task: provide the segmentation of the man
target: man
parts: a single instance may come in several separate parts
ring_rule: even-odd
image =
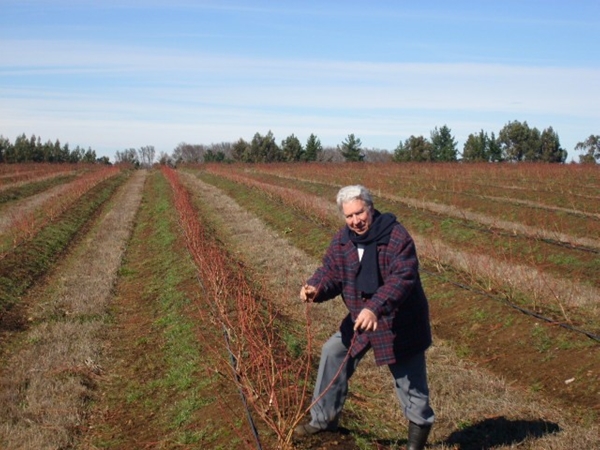
[[[430,405],[426,370],[425,351],[431,344],[428,303],[422,287],[418,271],[418,261],[413,239],[392,213],[381,213],[375,209],[369,191],[362,185],[342,187],[337,196],[337,204],[345,219],[346,225],[336,233],[323,259],[323,263],[301,289],[300,298],[306,302],[323,302],[341,296],[350,313],[343,320],[339,330],[323,345],[313,399],[310,422],[297,427],[294,434],[298,439],[324,431],[335,431],[346,399],[349,379],[368,350],[372,347],[377,365],[388,365],[403,412],[409,423],[407,450],[424,449],[434,418],[434,413]]]

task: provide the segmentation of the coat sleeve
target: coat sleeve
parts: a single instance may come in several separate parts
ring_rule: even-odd
[[[419,267],[415,246],[411,237],[405,229],[399,223],[394,229],[388,245],[383,251],[383,261],[379,261],[382,268],[381,262],[385,262],[385,269],[382,274],[383,282],[371,299],[366,302],[365,306],[372,311],[379,317],[390,314],[399,308],[401,304],[409,298],[415,286],[419,281],[418,271]]]
[[[336,297],[342,293],[343,286],[341,270],[339,263],[339,248],[337,236],[333,240],[323,257],[322,264],[309,279],[306,283],[316,287],[318,292],[314,302],[320,302],[326,301]]]

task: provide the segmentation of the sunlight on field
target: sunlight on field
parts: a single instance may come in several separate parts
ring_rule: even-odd
[[[514,164],[308,164],[207,164],[149,171],[146,183],[141,172],[122,168],[74,171],[66,167],[48,169],[38,166],[0,173],[0,199],[2,254],[0,261],[0,346],[2,362],[0,394],[9,407],[0,413],[0,445],[15,448],[48,448],[56,443],[77,447],[80,443],[117,449],[130,433],[150,444],[171,435],[179,445],[231,445],[237,449],[254,440],[240,398],[245,398],[258,433],[268,448],[297,448],[289,432],[306,411],[320,344],[337,326],[345,311],[340,300],[307,308],[298,301],[298,288],[319,262],[331,236],[343,223],[333,199],[342,185],[361,183],[373,190],[377,209],[394,213],[413,235],[418,250],[425,288],[430,301],[435,343],[428,353],[434,405],[438,419],[432,435],[436,448],[525,448],[562,450],[599,447],[597,420],[600,401],[600,305],[600,175],[594,166]],[[342,441],[347,448],[399,448],[406,433],[396,402],[389,402],[388,374],[368,360],[357,374],[342,424],[349,431]],[[135,418],[168,402],[167,385],[182,407],[181,414],[149,430]],[[132,384],[125,399],[115,380],[137,367],[139,379],[156,379],[152,389]],[[118,302],[121,288],[127,288],[128,307],[136,310],[135,322]],[[149,249],[160,242],[151,256],[174,270],[151,271]],[[196,355],[201,345],[208,365],[199,357],[188,367],[176,354]],[[122,361],[115,365],[102,348],[122,348]],[[239,411],[235,423],[218,423],[229,407]],[[218,396],[201,387],[217,381],[224,387]],[[225,329],[236,370],[232,372],[223,333]],[[185,347],[174,348],[177,332],[185,336]],[[135,286],[153,287],[153,295],[135,292]],[[118,336],[135,336],[135,342],[110,342]],[[334,439],[324,438],[320,448],[334,449]],[[210,425],[193,420],[210,413]],[[179,297],[181,309],[165,311]],[[144,354],[125,350],[144,347]]]

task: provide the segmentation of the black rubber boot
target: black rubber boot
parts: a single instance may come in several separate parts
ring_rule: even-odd
[[[429,433],[431,429],[431,425],[421,426],[409,421],[408,435],[407,446],[407,450],[423,450],[427,441]]]

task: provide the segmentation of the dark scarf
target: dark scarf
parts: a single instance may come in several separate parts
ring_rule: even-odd
[[[364,252],[361,261],[360,267],[356,279],[356,289],[366,296],[372,296],[382,283],[382,278],[379,271],[377,252],[377,245],[388,244],[393,226],[396,222],[396,217],[390,213],[381,214],[379,211],[375,210],[373,214],[373,221],[370,227],[366,233],[362,235],[358,235],[347,227],[348,238],[355,244],[360,244],[364,246]]]

